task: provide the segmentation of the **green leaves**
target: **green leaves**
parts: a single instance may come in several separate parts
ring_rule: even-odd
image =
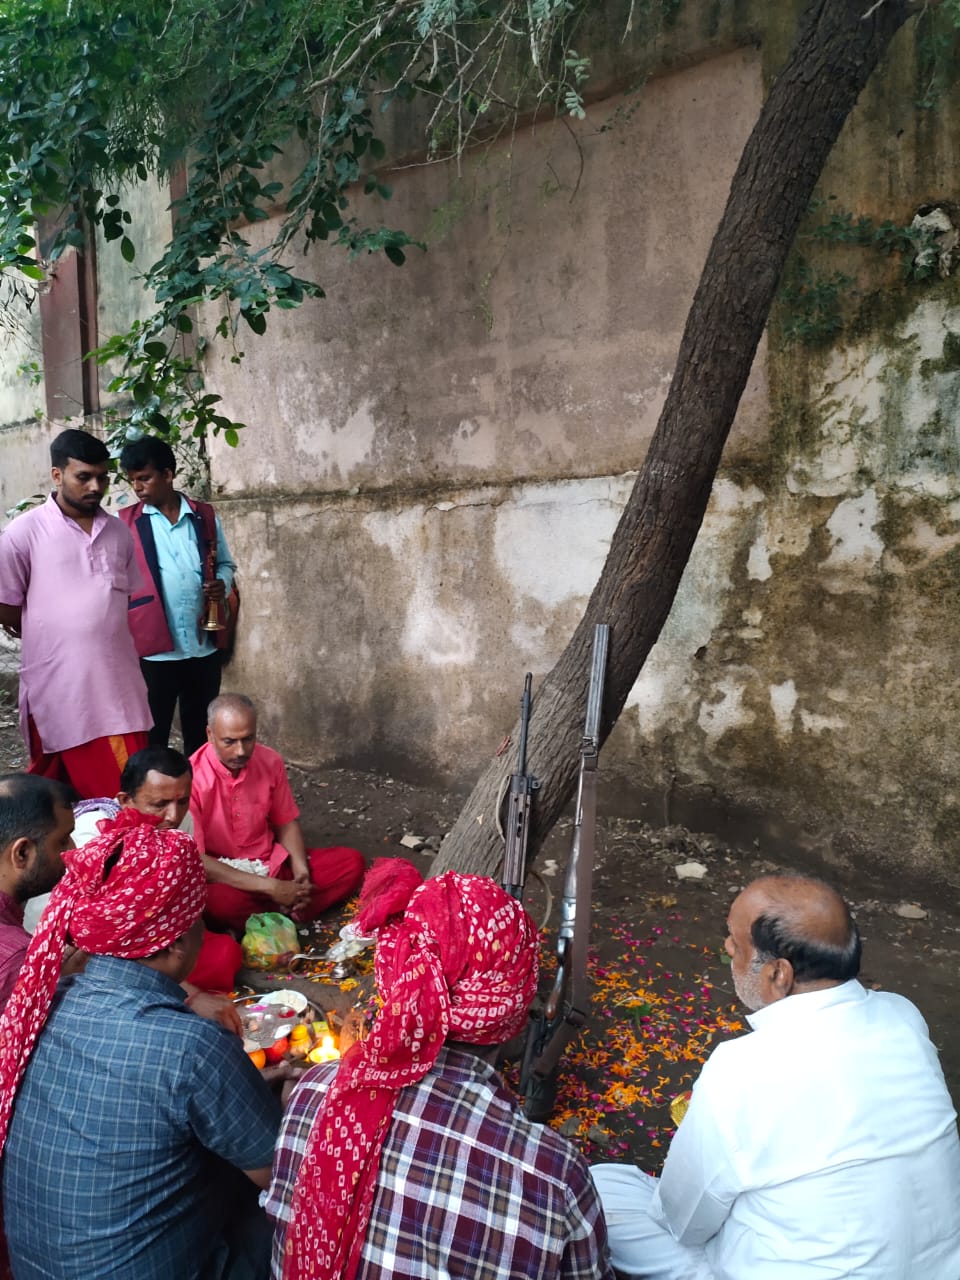
[[[266,330],[266,316],[260,311],[255,311],[251,309],[241,309],[241,315],[255,334],[262,335]]]
[[[82,250],[96,230],[153,298],[153,312],[103,344],[93,358],[115,370],[110,389],[126,401],[119,430],[221,435],[233,446],[240,430],[205,392],[200,364],[204,345],[194,332],[195,307],[220,308],[214,337],[233,345],[229,359],[239,362],[238,332],[266,333],[273,312],[292,310],[324,295],[314,276],[322,260],[314,252],[309,273],[299,274],[290,263],[290,246],[336,245],[352,256],[375,253],[401,268],[414,241],[401,228],[382,226],[382,202],[391,200],[386,142],[377,135],[385,114],[421,98],[427,109],[431,150],[465,148],[477,120],[508,112],[549,98],[577,113],[589,63],[567,47],[567,35],[588,0],[422,0],[402,6],[390,0],[266,0],[242,6],[214,6],[204,0],[5,0],[0,9],[0,268],[14,268],[25,281],[42,282],[48,265],[71,249]],[[178,174],[169,243],[155,262],[142,261],[149,239],[135,230],[133,185],[156,180],[164,190]],[[37,261],[32,224],[45,216],[44,262]],[[271,165],[282,154],[285,184]],[[515,84],[516,105],[501,96]]]

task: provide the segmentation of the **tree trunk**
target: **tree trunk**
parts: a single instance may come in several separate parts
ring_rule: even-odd
[[[583,617],[559,660],[535,691],[527,766],[542,782],[536,800],[528,854],[532,856],[569,799],[575,783],[586,700],[593,626],[606,621],[612,626],[602,725],[604,739],[612,728],[666,620],[701,525],[719,463],[795,233],[832,146],[866,82],[913,6],[904,0],[813,0],[801,19],[796,47],[770,91],[745,147],[687,319],[670,390],[644,462],[612,540],[610,550]],[[514,762],[512,753],[492,762],[480,778],[436,859],[435,867],[495,875],[503,852],[495,821],[496,797]]]

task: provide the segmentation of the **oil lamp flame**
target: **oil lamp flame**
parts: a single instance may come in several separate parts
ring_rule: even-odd
[[[341,1055],[334,1043],[332,1035],[326,1034],[322,1038],[319,1044],[310,1051],[307,1056],[308,1060],[313,1063],[319,1063],[337,1060]]]

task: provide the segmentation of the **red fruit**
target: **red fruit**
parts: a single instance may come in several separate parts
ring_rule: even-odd
[[[283,1060],[289,1048],[289,1043],[287,1037],[282,1037],[264,1049],[267,1063],[272,1064],[276,1064]]]

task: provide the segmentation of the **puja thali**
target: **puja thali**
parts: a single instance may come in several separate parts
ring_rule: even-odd
[[[235,1001],[243,1023],[244,1049],[258,1068],[287,1061],[313,1064],[339,1058],[334,1034],[325,1014],[299,991],[289,989],[240,997]]]

